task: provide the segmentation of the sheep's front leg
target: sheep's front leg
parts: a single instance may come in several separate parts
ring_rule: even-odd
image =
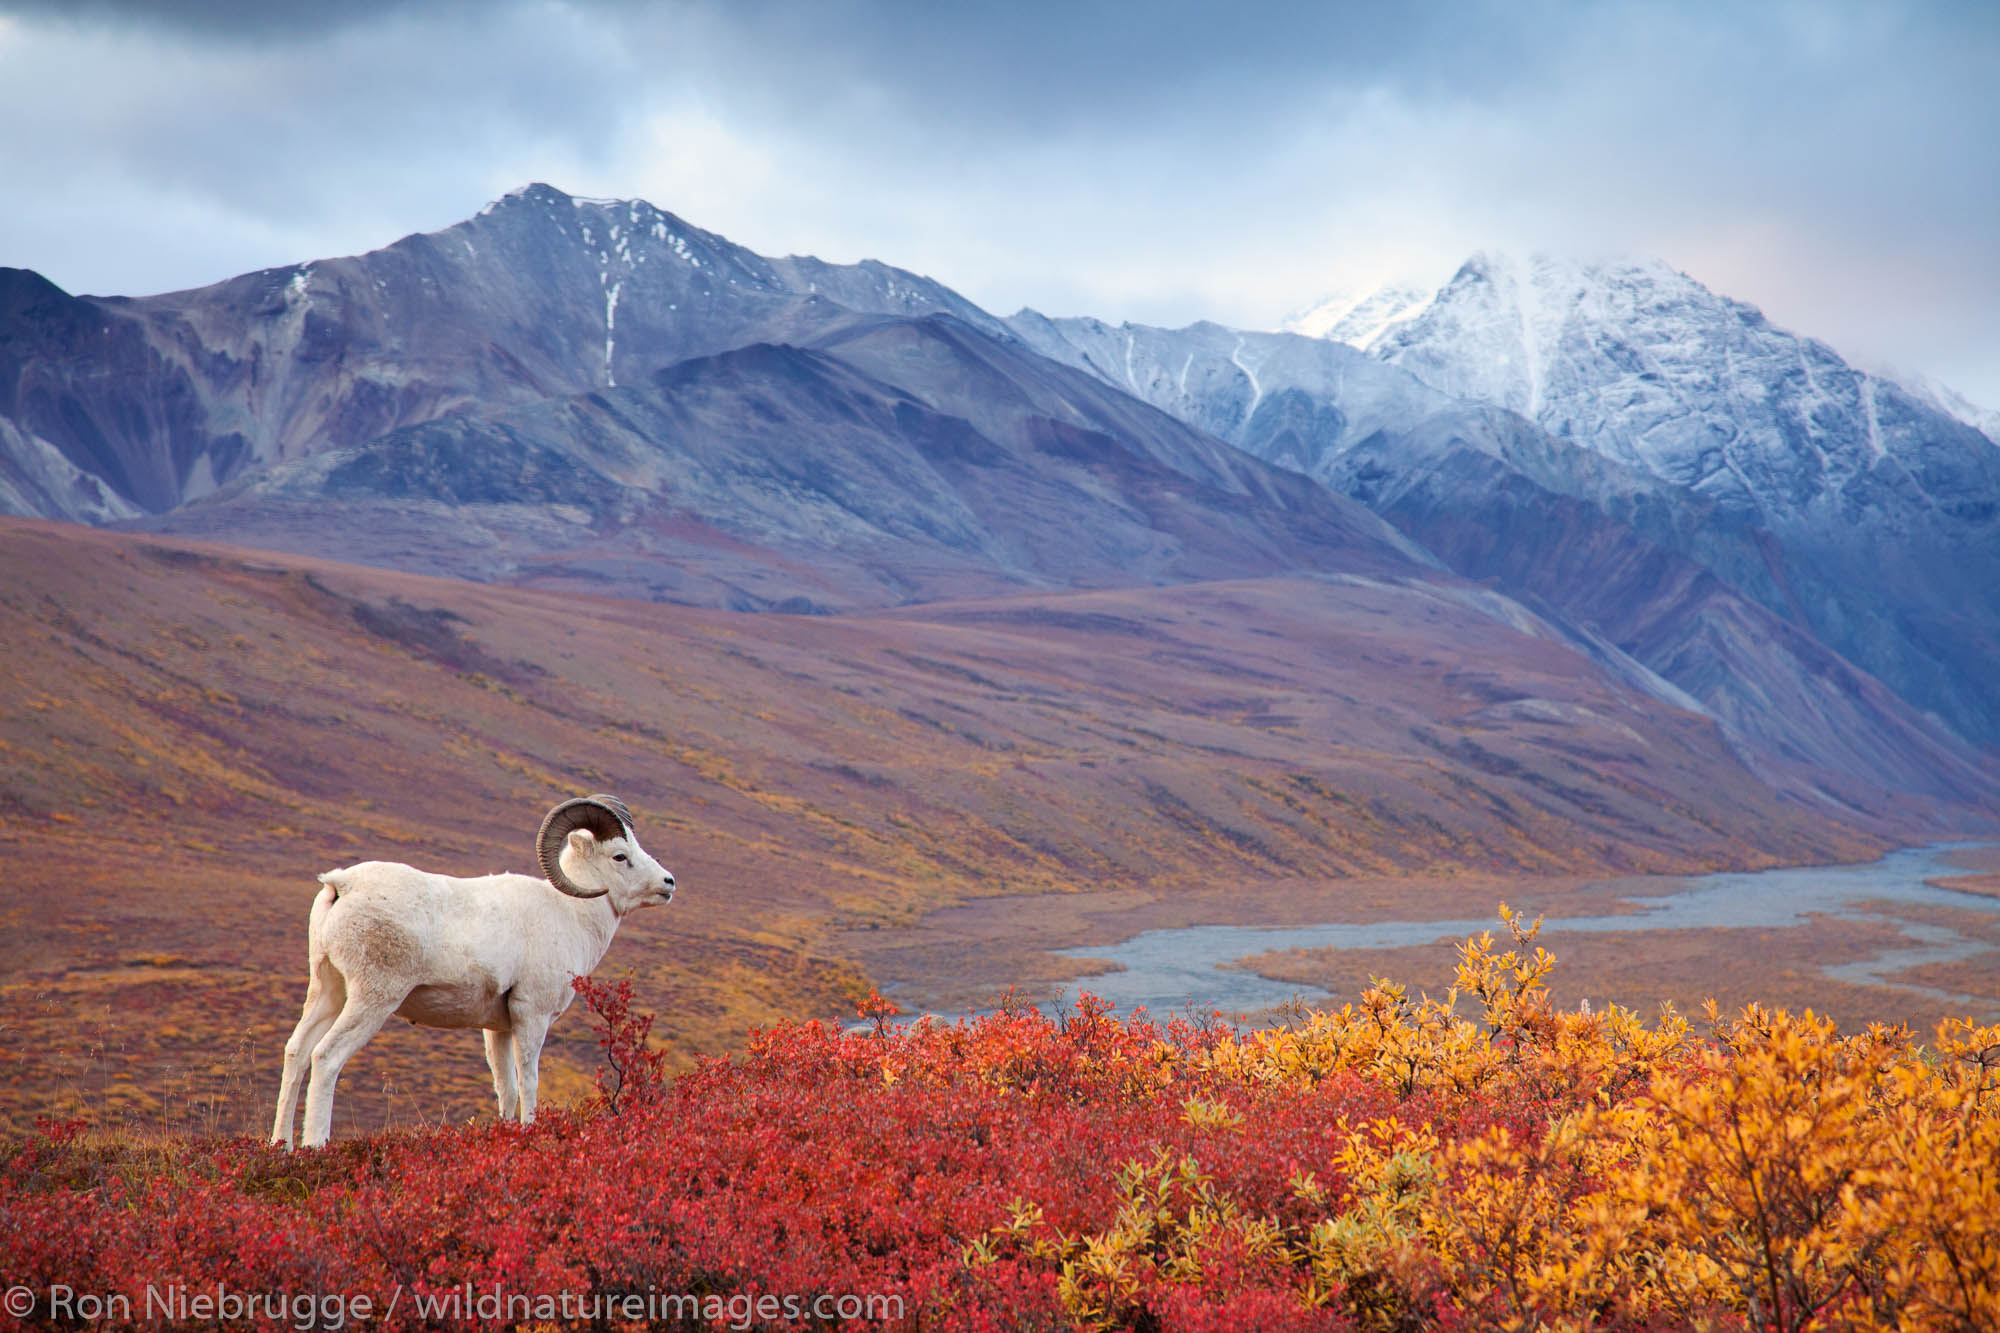
[[[519,1081],[519,1115],[522,1123],[533,1123],[538,1093],[538,1062],[552,1017],[546,1014],[524,1013],[520,1008],[509,1008],[513,1026],[513,1042]]]
[[[485,1053],[491,1073],[498,1103],[498,1115],[503,1120],[517,1118],[520,1102],[520,1096],[516,1073],[516,1052],[513,1032],[488,1029],[483,1031]]]

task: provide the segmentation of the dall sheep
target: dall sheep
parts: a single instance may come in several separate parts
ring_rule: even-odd
[[[272,1140],[289,1148],[300,1087],[310,1069],[303,1137],[305,1147],[322,1145],[330,1134],[335,1086],[343,1065],[394,1015],[434,1028],[481,1028],[502,1119],[534,1120],[539,1057],[547,1030],[573,999],[573,979],[595,969],[625,917],[636,908],[673,900],[676,879],[640,847],[626,805],[609,795],[564,800],[547,813],[536,840],[543,879],[517,873],[458,879],[388,862],[366,862],[325,873],[310,913],[308,986],[302,1016],[287,1044]]]

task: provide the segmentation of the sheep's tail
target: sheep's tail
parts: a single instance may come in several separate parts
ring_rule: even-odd
[[[316,895],[310,912],[308,936],[309,956],[315,960],[323,954],[323,935],[325,921],[338,896],[340,885],[339,872],[328,872],[318,877],[322,886]]]

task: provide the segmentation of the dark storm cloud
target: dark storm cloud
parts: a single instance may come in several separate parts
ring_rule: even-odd
[[[967,4],[801,0],[260,4],[167,0],[1,1],[0,122],[30,127],[0,146],[11,209],[0,212],[0,262],[34,263],[70,286],[139,290],[215,279],[245,267],[372,245],[465,215],[505,188],[539,176],[584,193],[640,194],[758,248],[879,257],[930,271],[985,303],[1177,322],[1203,316],[1268,326],[1336,282],[1406,264],[1443,266],[1479,244],[1649,250],[1841,347],[1935,370],[1989,399],[2000,398],[2000,249],[1989,240],[2000,205],[2000,5],[1462,3],[1458,4]]]
[[[1494,19],[1519,12],[1519,6],[1416,7],[1402,15],[1393,6],[1275,5],[1249,14],[1202,0],[1157,0],[1145,5],[1084,0],[1075,3],[945,4],[925,0],[573,0],[557,7],[595,11],[641,22],[682,20],[695,10],[708,10],[767,53],[785,51],[827,66],[864,66],[908,84],[959,97],[974,83],[980,96],[1018,107],[1064,102],[1081,93],[1115,98],[1137,90],[1205,82],[1232,66],[1260,73],[1345,67],[1352,72],[1399,60],[1415,46],[1436,49],[1448,65],[1435,71],[1442,77],[1475,77],[1494,62],[1464,50],[1469,25],[1505,41],[1520,26]],[[38,19],[141,26],[218,38],[260,39],[308,36],[390,15],[472,14],[497,7],[491,0],[321,0],[297,4],[262,0],[9,0],[0,10]]]
[[[311,0],[305,3],[289,3],[279,0],[258,3],[253,0],[14,0],[0,9],[33,18],[76,22],[138,25],[215,36],[253,39],[323,32],[367,20],[393,10],[411,8],[406,0]]]

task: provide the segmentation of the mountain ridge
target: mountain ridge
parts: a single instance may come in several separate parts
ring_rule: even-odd
[[[1178,332],[1020,314],[1001,322],[935,281],[883,264],[764,258],[640,200],[587,200],[538,184],[512,192],[467,221],[356,256],[299,264],[151,299],[74,298],[25,275],[0,292],[0,306],[52,312],[0,324],[0,402],[46,446],[100,464],[115,500],[152,512],[111,522],[422,572],[745,609],[825,611],[1041,589],[1183,583],[1279,575],[1489,580],[1632,689],[1670,688],[1721,722],[1742,757],[1778,784],[1810,792],[1815,770],[1977,805],[1993,781],[1978,755],[1814,640],[1812,554],[1778,542],[1734,496],[1684,484],[1686,478],[1429,383],[1402,363],[1471,299],[1461,292],[1372,310],[1386,358],[1330,341],[1197,324]],[[1613,589],[1593,587],[1596,569],[1620,571]],[[1512,559],[1485,534],[1516,533]]]
[[[1429,557],[1367,509],[1294,475],[1269,468],[1093,382],[993,343],[947,314],[916,321],[864,316],[835,327],[818,347],[756,344],[663,367],[646,383],[556,398],[485,417],[445,417],[250,476],[220,494],[140,524],[148,530],[223,538],[422,572],[438,568],[437,534],[479,509],[490,514],[458,542],[475,562],[452,569],[467,577],[543,583],[573,577],[608,591],[622,586],[608,551],[620,549],[631,594],[752,609],[781,605],[844,608],[1030,587],[1114,586],[1337,568],[1402,572],[1427,566]],[[426,506],[419,539],[388,522],[327,527],[313,502]],[[670,569],[698,557],[717,591],[671,580]],[[922,370],[917,390],[877,377]],[[573,511],[565,531],[549,534],[551,509]],[[935,380],[970,383],[953,394],[925,387]]]
[[[207,286],[143,298],[72,297],[38,276],[0,285],[0,312],[18,307],[28,289],[55,314],[0,320],[0,415],[56,447],[77,469],[102,477],[125,502],[157,514],[208,493],[241,473],[456,412],[608,387],[674,361],[758,341],[795,341],[841,315],[820,286],[891,313],[946,311],[1007,337],[996,321],[938,283],[880,264],[838,266],[807,258],[768,260],[641,201],[591,202],[538,183],[511,192],[474,217],[436,232],[411,234],[375,251],[248,273]]]
[[[1834,764],[1850,771],[1868,758],[1847,738],[1874,735],[1895,781],[1963,790],[1986,765],[1947,730],[1871,686],[1844,661],[1807,641],[1816,633],[1796,598],[1808,561],[1784,551],[1743,512],[1547,430],[1517,412],[1452,397],[1397,365],[1343,344],[1291,334],[1260,334],[1201,323],[1177,331],[1027,313],[1013,317],[1014,327],[1036,349],[1146,398],[1266,460],[1304,472],[1374,507],[1467,578],[1498,578],[1505,591],[1596,631],[1715,710],[1747,749]],[[1848,683],[1824,698],[1793,688],[1791,706],[1762,719],[1754,702],[1789,670]],[[1504,557],[1495,540],[1501,532],[1548,563]],[[1690,647],[1697,642],[1732,669],[1719,671]],[[1683,593],[1702,572],[1713,581],[1699,597]],[[1607,570],[1623,571],[1609,590],[1599,586]],[[1586,549],[1605,565],[1573,557]]]

